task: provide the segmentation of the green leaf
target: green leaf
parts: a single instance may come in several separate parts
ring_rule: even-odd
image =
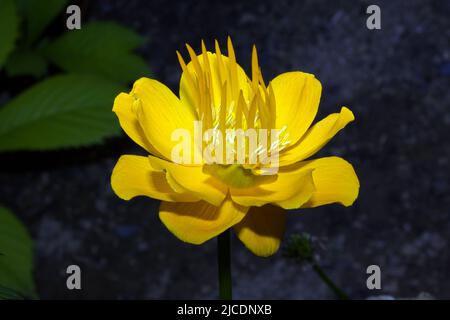
[[[31,51],[24,50],[22,51],[16,51],[11,54],[5,65],[5,69],[8,76],[12,77],[16,76],[29,75],[33,76],[37,78],[42,76],[46,73],[47,69],[47,61],[41,56],[36,53]]]
[[[26,229],[23,225],[10,211],[3,207],[0,207],[0,299],[5,298],[23,298],[25,297],[32,298],[36,297],[35,288],[32,274],[33,266],[33,256],[32,241]]]
[[[0,300],[22,300],[28,298],[22,294],[21,293],[9,288],[4,287],[0,285]]]
[[[42,33],[46,27],[50,24],[63,9],[68,1],[66,0],[17,0],[19,7],[25,18],[26,28],[27,33],[26,38],[28,44],[32,44]],[[60,27],[65,28],[65,24]]]
[[[4,63],[10,53],[14,49],[15,43],[19,33],[19,20],[16,9],[15,5],[14,0],[0,0],[0,71]]]
[[[123,89],[120,85],[100,77],[89,75],[60,75],[48,79],[37,84],[12,100],[0,110],[0,151],[23,150],[46,150],[67,147],[72,147],[100,143],[105,137],[120,134],[120,129],[112,110],[113,101],[116,95]]]
[[[65,71],[80,73],[98,74],[122,83],[127,83],[140,77],[149,75],[149,70],[144,60],[130,51],[143,44],[143,39],[131,30],[111,22],[95,22],[85,25],[79,30],[68,31],[46,47],[43,51],[52,62]]]

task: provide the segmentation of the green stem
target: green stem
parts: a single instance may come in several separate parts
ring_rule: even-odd
[[[314,262],[312,262],[312,266],[314,270],[329,288],[334,292],[339,299],[344,300],[349,300],[349,299],[348,295],[344,292],[329,278],[318,264]]]
[[[231,231],[227,230],[218,236],[218,244],[217,248],[218,252],[218,265],[219,287],[219,298],[222,300],[232,300],[232,285],[231,274],[230,251],[230,232]]]

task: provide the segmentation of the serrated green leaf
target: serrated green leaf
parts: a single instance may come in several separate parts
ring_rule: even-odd
[[[46,150],[67,147],[74,147],[102,142],[103,138],[119,134],[120,129],[111,110],[115,96],[124,89],[120,85],[100,77],[89,75],[60,75],[48,79],[37,84],[11,101],[7,105],[0,109],[0,151],[23,150]]]
[[[62,69],[69,72],[78,73],[98,74],[122,83],[126,83],[144,76],[148,76],[149,72],[148,68],[144,60],[130,51],[143,44],[143,39],[134,32],[115,23],[109,22],[95,22],[85,25],[79,30],[68,31],[46,47],[43,51],[48,58],[55,64]]]
[[[27,32],[26,37],[27,43],[31,44],[41,35],[44,30],[52,21],[63,9],[69,0],[18,0],[18,4],[25,19],[26,31]]]
[[[144,38],[132,30],[114,22],[108,21],[98,21],[84,24],[80,30],[71,30],[66,32],[59,38],[54,43],[65,42],[73,47],[80,46],[78,47],[95,46],[95,49],[100,48],[104,51],[117,50],[124,52],[135,50],[144,43]]]
[[[32,274],[33,266],[33,262],[32,241],[26,229],[23,225],[10,211],[3,207],[0,207],[0,286],[2,290],[0,290],[0,298],[20,298],[17,296],[27,297],[31,298],[36,297],[34,282]]]
[[[0,0],[0,71],[4,63],[8,56],[14,48],[16,39],[17,39],[19,32],[19,20],[14,0]]]
[[[12,77],[16,76],[29,75],[33,76],[37,78],[42,76],[46,73],[47,69],[47,61],[43,57],[36,53],[31,51],[14,51],[10,56],[7,61],[5,65],[5,69],[8,76]]]

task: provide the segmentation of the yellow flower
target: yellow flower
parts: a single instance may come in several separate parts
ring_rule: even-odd
[[[202,53],[198,55],[187,45],[191,61],[187,65],[177,51],[182,71],[179,98],[160,82],[146,78],[138,79],[129,94],[121,93],[115,99],[113,110],[126,134],[148,152],[150,156],[123,155],[116,164],[111,177],[112,189],[121,198],[127,200],[137,196],[146,196],[162,200],[158,215],[168,229],[181,240],[199,245],[233,227],[238,237],[250,251],[259,256],[270,256],[278,250],[286,225],[286,209],[307,208],[333,203],[350,206],[358,196],[359,182],[351,164],[339,157],[328,157],[305,161],[317,152],[339,131],[354,119],[353,113],[346,107],[312,125],[317,112],[321,93],[321,83],[311,74],[300,72],[287,72],[276,77],[266,85],[261,74],[255,47],[252,53],[252,71],[250,79],[237,63],[231,40],[227,41],[228,57],[222,54],[216,40],[214,53],[207,51],[202,41]],[[199,147],[191,136],[190,150],[183,150],[191,162],[174,161],[174,151],[180,146],[173,134],[181,129],[195,137],[198,120],[202,123],[200,135],[203,139],[207,129],[224,132],[228,129],[277,129],[278,135],[270,134],[272,139],[268,147],[260,146],[253,152],[245,151],[240,162],[235,159],[240,150],[249,146],[249,140],[243,145],[234,142],[230,144],[234,162],[230,163],[215,149],[217,156],[212,162],[205,158],[204,148],[207,142],[202,140]],[[268,163],[262,160],[275,153],[279,153],[276,163]],[[263,172],[268,168],[276,169],[272,175]],[[225,144],[228,137],[220,136],[219,141]],[[252,162],[252,156],[266,154]],[[214,149],[220,144],[216,141],[211,144]]]

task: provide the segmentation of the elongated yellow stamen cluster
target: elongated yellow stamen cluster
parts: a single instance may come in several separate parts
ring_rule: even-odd
[[[217,40],[215,42],[215,53],[208,52],[203,40],[201,44],[202,53],[198,56],[190,45],[186,45],[193,67],[188,66],[177,50],[177,55],[186,80],[188,90],[195,104],[195,108],[199,119],[203,122],[203,130],[216,129],[220,131],[222,139],[231,139],[225,135],[226,129],[266,129],[269,135],[266,141],[271,141],[269,146],[260,146],[254,152],[259,154],[277,149],[278,152],[289,144],[286,128],[275,128],[276,114],[276,101],[271,85],[265,85],[259,65],[256,47],[253,45],[252,56],[252,77],[243,79],[239,72],[240,67],[237,63],[234,49],[230,38],[228,38],[227,45],[228,57],[223,56]],[[280,129],[279,134],[276,139],[269,139],[271,129]]]

